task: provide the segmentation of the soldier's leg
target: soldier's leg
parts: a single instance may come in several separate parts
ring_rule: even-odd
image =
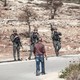
[[[61,48],[61,43],[62,42],[58,41],[58,52]]]
[[[30,45],[30,53],[28,59],[30,60],[32,55],[33,49],[33,45],[34,44]]]
[[[58,50],[57,41],[54,41],[53,43],[56,55],[57,57],[58,55]]]
[[[34,52],[34,47],[36,43],[33,45],[33,50]],[[34,58],[35,60],[35,55]]]
[[[13,45],[13,55],[15,62],[16,60],[16,46]]]
[[[60,41],[57,41],[57,47],[56,56],[59,56],[59,51],[61,47],[61,45]]]
[[[56,52],[56,56],[59,56],[59,51],[54,51]]]
[[[20,47],[17,47],[17,57],[19,61],[20,59]]]

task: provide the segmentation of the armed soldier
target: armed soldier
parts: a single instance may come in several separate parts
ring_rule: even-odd
[[[33,54],[35,44],[39,41],[39,35],[38,30],[39,29],[35,28],[33,33],[31,34],[30,39],[30,53],[28,59],[31,60],[32,52]]]
[[[55,28],[51,28],[52,35],[53,45],[55,50],[56,56],[59,56],[59,51],[61,48],[61,37],[59,36],[63,35],[59,32],[58,33],[56,26]]]
[[[13,31],[13,34],[11,34],[10,38],[13,44],[13,53],[14,61],[16,61],[16,50],[17,52],[17,56],[19,62],[20,60],[20,45],[22,47],[20,40],[20,38],[18,34],[17,35],[17,30],[15,28]]]

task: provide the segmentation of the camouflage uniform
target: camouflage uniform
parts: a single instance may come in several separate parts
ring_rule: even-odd
[[[20,46],[23,46],[21,44],[19,35],[18,35],[16,30],[12,32],[14,33],[12,34],[11,34],[10,38],[13,44],[13,55],[15,62],[16,60],[16,51],[17,53],[17,57],[19,61],[20,59]]]
[[[34,29],[34,32],[31,34],[30,39],[31,44],[30,45],[30,53],[28,58],[30,61],[33,51],[34,51],[34,47],[36,43],[37,43],[39,39],[39,35],[37,31],[36,33]]]
[[[61,33],[56,31],[58,29],[55,29],[53,33],[52,31],[52,37],[53,43],[55,50],[56,56],[60,55],[59,54],[59,50],[61,49],[61,40],[60,36],[63,35]]]

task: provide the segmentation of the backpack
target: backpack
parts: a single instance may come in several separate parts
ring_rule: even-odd
[[[38,42],[39,36],[37,32],[37,34],[33,33],[31,37],[31,42],[34,43]]]

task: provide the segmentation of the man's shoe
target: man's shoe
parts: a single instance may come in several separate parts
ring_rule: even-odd
[[[42,76],[43,75],[47,74],[45,72],[41,72]]]
[[[39,76],[40,74],[41,73],[36,73],[36,76]]]
[[[36,76],[39,76],[40,74],[40,72],[36,72]]]
[[[39,76],[41,74],[36,74],[36,76]]]

